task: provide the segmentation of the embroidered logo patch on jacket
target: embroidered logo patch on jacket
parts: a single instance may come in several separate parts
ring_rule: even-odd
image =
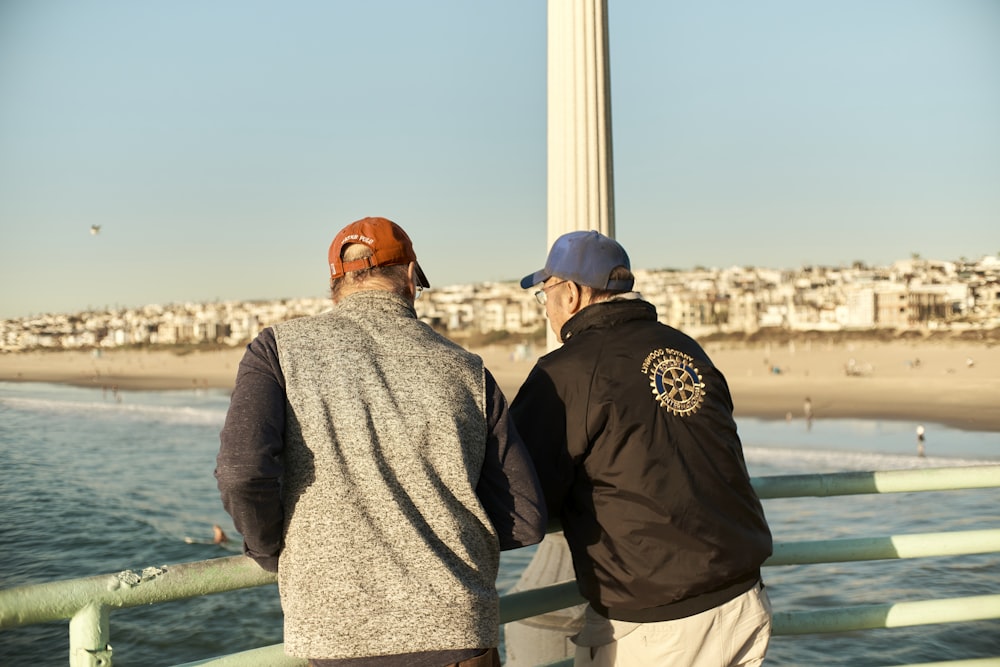
[[[650,380],[653,395],[662,407],[679,416],[693,415],[701,407],[705,396],[705,385],[692,357],[675,350],[663,348],[651,352],[645,359],[642,366],[642,371]]]

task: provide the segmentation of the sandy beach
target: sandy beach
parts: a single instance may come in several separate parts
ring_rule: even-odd
[[[956,342],[868,342],[846,343],[806,342],[783,344],[706,343],[705,349],[730,382],[737,416],[771,419],[803,419],[805,400],[809,397],[814,418],[876,418],[946,425],[967,430],[1000,432],[1000,347]],[[181,354],[160,350],[136,351],[35,351],[0,355],[0,380],[64,383],[123,390],[210,388],[232,388],[243,347],[218,351],[197,351]],[[513,348],[498,346],[473,350],[481,355],[511,400],[535,360],[518,358]]]

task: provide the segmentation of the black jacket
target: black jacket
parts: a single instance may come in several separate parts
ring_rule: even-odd
[[[615,619],[645,622],[685,617],[718,606],[751,588],[758,581],[761,563],[772,553],[772,539],[759,499],[751,486],[733,416],[731,395],[724,377],[693,338],[659,322],[653,305],[639,299],[618,299],[589,305],[569,320],[562,330],[564,345],[539,359],[510,407],[516,424],[533,457],[552,517],[559,517],[571,551],[580,591],[598,612]]]

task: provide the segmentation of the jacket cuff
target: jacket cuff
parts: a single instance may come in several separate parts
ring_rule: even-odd
[[[263,556],[259,557],[253,556],[249,557],[256,562],[261,568],[269,572],[276,573],[278,572],[278,567],[279,557],[275,556]]]

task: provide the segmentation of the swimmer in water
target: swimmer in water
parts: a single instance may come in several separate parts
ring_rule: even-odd
[[[213,524],[213,543],[221,545],[229,542],[229,538],[218,524]]]

